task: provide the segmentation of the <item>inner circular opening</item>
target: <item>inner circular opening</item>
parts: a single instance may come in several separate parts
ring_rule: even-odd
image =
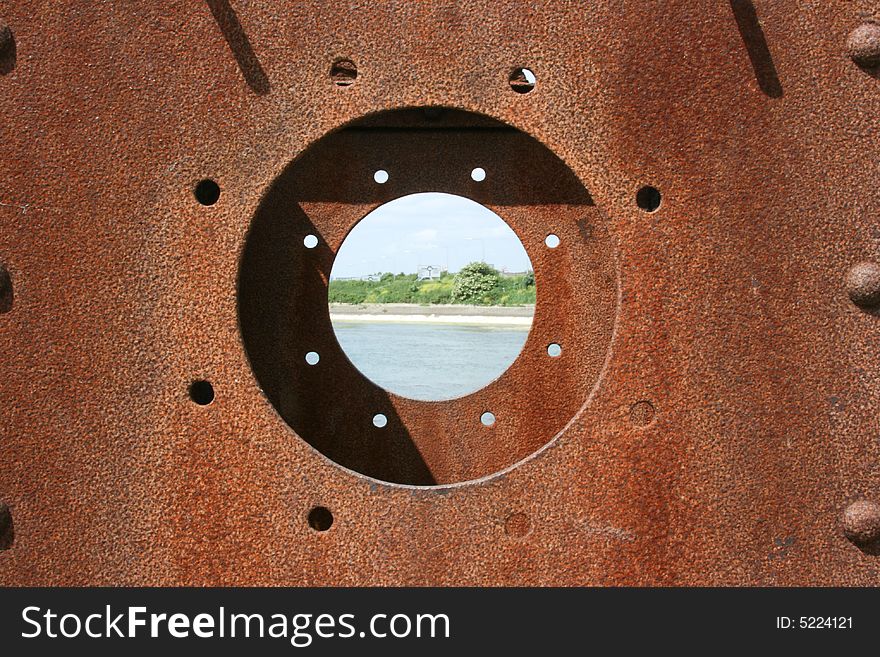
[[[350,232],[336,254],[328,288],[331,321],[336,338],[349,360],[362,374],[381,387],[400,396],[423,401],[437,401],[462,397],[481,389],[503,374],[520,354],[531,328],[536,292],[532,264],[519,238],[497,213],[466,197],[443,193],[417,193],[387,202],[365,216]]]
[[[316,506],[311,509],[308,515],[308,524],[314,531],[323,532],[329,530],[333,523],[333,514],[327,507],[321,506]]]
[[[654,212],[659,209],[662,199],[660,191],[652,186],[644,186],[637,191],[636,201],[639,208],[646,212]]]
[[[197,200],[201,205],[210,206],[216,204],[219,199],[221,192],[219,185],[213,179],[204,179],[197,184],[194,190],[194,194]]]
[[[517,93],[524,94],[531,92],[536,87],[536,76],[532,70],[528,68],[520,67],[512,71],[509,78],[509,82],[512,89]]]
[[[213,386],[208,380],[198,380],[191,383],[189,389],[189,394],[192,400],[197,404],[202,406],[211,404],[214,400],[215,395]]]

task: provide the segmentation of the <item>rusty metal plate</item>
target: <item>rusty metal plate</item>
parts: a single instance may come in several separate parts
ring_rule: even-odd
[[[103,3],[24,1],[2,5],[0,19],[0,584],[509,585],[880,584],[880,380],[876,366],[880,288],[876,136],[880,92],[880,8],[870,2],[656,1],[518,3],[512,0],[334,5],[281,1]],[[454,402],[413,402],[378,389],[353,369],[338,349],[327,315],[326,282],[335,253],[350,227],[384,201],[419,190],[458,193],[491,207],[515,229],[535,265],[539,305],[525,351],[506,374],[485,389]],[[368,418],[381,407],[391,418],[386,433],[377,435]],[[301,356],[316,345],[324,354],[320,368],[303,369]],[[197,380],[211,382],[213,403],[195,404]],[[561,360],[541,355],[550,340],[565,344]],[[477,416],[497,408],[498,425],[486,431]],[[480,186],[467,176],[473,165],[488,171]],[[319,235],[319,247],[305,254],[303,235]],[[372,183],[377,167],[391,172],[386,186]],[[542,245],[551,231],[563,240],[552,252]],[[519,67],[535,71],[535,88],[527,86]]]

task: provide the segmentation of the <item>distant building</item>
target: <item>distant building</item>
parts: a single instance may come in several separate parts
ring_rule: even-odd
[[[359,280],[363,281],[376,282],[380,281],[381,276],[380,272],[375,274],[370,274],[358,276],[350,277],[341,277],[337,276],[331,278],[331,280],[340,281],[344,281]]]
[[[417,276],[418,280],[430,280],[439,279],[443,271],[442,267],[438,265],[418,265]]]

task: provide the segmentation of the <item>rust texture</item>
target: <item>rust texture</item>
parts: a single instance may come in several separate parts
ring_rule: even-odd
[[[880,112],[875,4],[864,1],[652,1],[523,3],[511,1],[324,3],[231,0],[100,3],[23,0],[0,8],[0,300],[0,440],[0,584],[509,585],[880,584],[876,539],[880,493],[880,379],[876,365],[880,196],[876,192],[876,118]],[[327,314],[326,281],[336,251],[353,224],[383,202],[421,190],[465,195],[496,211],[520,236],[536,269],[538,307],[525,350],[508,372],[482,391],[451,402],[413,402],[378,389],[350,366],[334,339]],[[537,83],[524,92],[522,68],[535,72]],[[478,422],[484,410],[497,416],[492,428]],[[307,351],[321,353],[318,366],[304,365]],[[560,358],[546,356],[550,342],[563,345]],[[369,419],[379,411],[389,419],[380,430]],[[550,232],[562,239],[555,250],[542,242]],[[486,169],[486,181],[471,181],[473,167]],[[372,181],[378,168],[390,173],[385,185]]]

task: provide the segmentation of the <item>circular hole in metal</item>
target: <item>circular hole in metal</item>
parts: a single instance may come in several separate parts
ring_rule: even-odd
[[[471,175],[471,179],[476,182],[481,182],[485,180],[486,176],[486,172],[482,167],[477,167],[472,170]]]
[[[306,363],[310,365],[316,365],[320,360],[320,356],[317,352],[311,351],[306,354],[305,359]]]
[[[15,68],[17,55],[16,41],[15,36],[7,23],[0,17],[0,75],[5,75],[11,72]]]
[[[196,184],[194,191],[195,197],[200,204],[204,206],[212,206],[218,202],[221,192],[218,183],[210,179],[205,179]]]
[[[8,505],[4,503],[0,503],[0,550],[6,550],[12,548],[14,541],[14,530],[12,514]]]
[[[494,425],[496,421],[495,415],[491,412],[488,411],[483,413],[480,417],[480,421],[483,426],[490,427]]]
[[[341,87],[349,86],[354,83],[357,77],[357,68],[354,62],[348,59],[341,59],[334,62],[331,67],[330,76],[334,84]]]
[[[546,236],[544,242],[547,247],[553,249],[557,248],[561,242],[560,238],[554,234],[550,234]]]
[[[389,179],[389,175],[387,171],[380,169],[375,172],[373,176],[375,182],[379,184],[385,184]]]
[[[528,337],[537,293],[530,259],[517,235],[497,214],[480,204],[461,196],[438,193],[422,193],[402,197],[381,205],[355,225],[343,242],[335,258],[328,288],[330,317],[337,341],[352,364],[374,383],[397,395],[426,402],[464,397],[494,382],[516,361]]]
[[[388,423],[387,417],[384,414],[380,413],[373,416],[372,421],[373,425],[378,428],[384,428]]]
[[[242,249],[236,298],[242,341],[258,389],[276,411],[266,429],[282,439],[291,433],[348,472],[387,482],[421,486],[444,485],[477,480],[509,468],[555,439],[588,400],[604,369],[617,314],[617,273],[614,242],[603,214],[596,211],[591,195],[571,169],[552,151],[530,136],[490,117],[447,107],[437,116],[425,117],[425,107],[372,114],[332,130],[291,161],[261,194]],[[439,189],[464,196],[479,189],[481,203],[502,215],[536,253],[534,277],[547,285],[539,304],[536,325],[510,371],[477,393],[431,403],[391,394],[354,365],[335,336],[335,304],[326,306],[334,279],[358,275],[330,270],[340,263],[339,248],[372,208],[393,197],[392,191],[429,192]],[[367,268],[366,272],[414,275],[417,265],[446,264],[445,247],[428,260],[403,266],[410,253]],[[589,240],[575,239],[570,231],[559,235],[567,240],[563,255],[542,245],[548,227],[576,226],[584,220],[591,233]],[[500,265],[490,244],[476,239],[466,244],[467,260]],[[550,360],[546,353],[547,342],[565,338],[564,350],[578,357]],[[552,318],[562,312],[576,329],[559,335],[552,322],[539,326],[540,317]],[[395,174],[395,184],[379,188],[371,177],[379,167]],[[493,173],[492,185],[472,181],[468,175],[478,165]],[[312,232],[320,238],[319,253],[306,254],[302,238]],[[478,419],[487,408],[504,421],[487,428]],[[375,128],[369,138],[353,149],[351,138],[363,128]],[[370,307],[361,311],[388,319],[397,309],[385,303],[379,313]],[[309,350],[320,352],[320,365],[310,368],[303,359]],[[387,415],[388,425],[380,430],[370,421],[377,411]],[[524,160],[530,163],[528,180],[516,178]],[[417,303],[408,304],[414,313],[438,315]],[[396,357],[396,346],[386,340],[381,345],[385,354]],[[374,249],[365,260],[381,259],[385,254]],[[473,132],[471,125],[506,128]],[[457,315],[466,304],[447,304]],[[408,295],[413,284],[407,280],[402,290]],[[432,243],[432,233],[423,233],[424,243]],[[401,129],[407,133],[406,146],[401,146]]]
[[[525,94],[533,91],[536,85],[536,77],[533,71],[528,68],[520,67],[513,70],[509,77],[509,83],[512,90],[517,93],[521,94]]]
[[[644,186],[636,193],[636,202],[639,208],[646,212],[654,212],[659,209],[662,199],[660,191],[654,187],[650,186]]]
[[[215,395],[213,386],[209,381],[203,380],[198,380],[191,383],[189,387],[189,394],[192,401],[199,405],[209,405],[214,401]]]
[[[547,348],[547,352],[549,356],[555,358],[560,356],[562,352],[562,347],[557,343],[551,343]]]
[[[334,520],[333,514],[327,507],[321,506],[315,506],[309,511],[308,518],[308,523],[311,528],[318,532],[324,532],[328,530],[332,527]]]
[[[13,292],[13,286],[11,276],[7,268],[0,265],[0,314],[8,313],[12,310],[14,297]]]
[[[319,241],[316,235],[310,234],[303,238],[303,243],[306,248],[311,249],[315,248],[318,244]]]

